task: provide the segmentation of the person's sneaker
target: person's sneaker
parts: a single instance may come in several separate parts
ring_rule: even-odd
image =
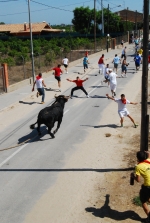
[[[134,127],[137,128],[138,126],[138,124],[134,124]]]
[[[39,95],[39,92],[37,92],[36,96],[38,99]]]
[[[41,104],[44,104],[46,102],[41,102]]]
[[[87,98],[89,98],[89,95],[87,95]]]
[[[121,73],[121,77],[123,78],[124,77]]]
[[[68,72],[65,73],[68,74]]]
[[[60,89],[57,91],[61,92],[61,89]]]

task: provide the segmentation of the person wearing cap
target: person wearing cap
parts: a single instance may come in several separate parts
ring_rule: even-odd
[[[109,94],[106,94],[107,98],[115,101],[118,105],[118,113],[120,117],[121,128],[122,126],[123,128],[123,125],[124,117],[128,117],[133,123],[135,128],[138,126],[135,122],[133,118],[129,115],[129,112],[126,107],[126,104],[131,104],[135,105],[139,103],[137,103],[131,102],[125,98],[125,94],[121,94],[121,98],[119,99],[109,96]]]
[[[103,53],[98,62],[99,70],[99,75],[102,71],[102,75],[104,75],[105,68],[104,55]]]
[[[83,86],[83,82],[84,82],[89,79],[87,78],[83,80],[81,80],[77,75],[76,80],[65,79],[70,82],[74,82],[76,85],[76,87],[72,88],[71,93],[71,97],[70,98],[74,97],[73,96],[73,92],[80,89],[81,90],[85,93],[88,98],[89,98],[89,96],[87,92],[86,91]]]
[[[116,81],[117,74],[112,71],[112,69],[109,69],[108,72],[109,79],[110,87],[112,93],[112,97],[116,96],[116,91],[117,83],[117,79]]]
[[[44,87],[46,87],[46,86],[42,77],[42,73],[38,73],[40,74],[37,76],[36,75],[36,79],[34,83],[33,82],[33,86],[32,91],[34,91],[34,87],[36,83],[37,91],[38,91],[36,95],[38,98],[39,95],[43,97],[42,98],[41,104],[42,104],[46,103],[44,102],[45,96],[45,92]]]

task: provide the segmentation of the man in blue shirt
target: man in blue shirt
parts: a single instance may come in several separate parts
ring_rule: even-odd
[[[121,60],[117,55],[116,53],[115,56],[112,62],[113,64],[114,62],[114,65],[113,72],[116,68],[116,73],[117,75],[117,71],[119,62],[121,63]]]
[[[86,69],[88,69],[88,57],[85,56],[83,59],[84,72],[86,72]]]
[[[137,54],[134,58],[136,70],[139,70],[141,61],[141,56],[139,56],[138,52]]]

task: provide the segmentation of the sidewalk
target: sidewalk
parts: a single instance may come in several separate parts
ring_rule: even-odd
[[[32,92],[32,85],[30,84],[27,85],[22,87],[20,82],[20,88],[11,92],[0,95],[0,112],[8,107],[12,106],[16,103],[25,99],[26,98],[30,97],[34,94],[36,94],[36,91]],[[104,50],[99,52],[91,55],[89,55],[89,62],[90,60],[89,69],[85,75],[79,77],[83,78],[86,74],[89,74],[92,68],[96,69],[97,67],[97,75],[98,73],[98,61],[101,55],[104,54],[105,54],[105,62],[108,63],[112,63],[113,57],[114,59],[115,54],[119,54],[117,55],[120,56],[122,51],[122,48],[118,48],[120,49],[110,50],[109,50],[108,54],[106,50]],[[62,82],[68,78],[72,78],[76,77],[77,74],[83,72],[83,66],[82,62],[83,58],[80,59],[69,64],[68,70],[68,74],[62,75]],[[52,74],[52,72],[49,72],[48,74],[44,73],[43,72],[43,77],[46,84],[48,88],[50,87],[52,88],[56,88],[57,90],[57,83]],[[125,46],[127,46],[127,51],[129,48],[133,48],[133,45],[131,44],[126,43]],[[62,87],[62,94],[67,89],[63,89]],[[101,80],[103,78],[102,74],[101,76]],[[63,65],[62,68],[64,70]],[[81,70],[82,68],[82,72]]]

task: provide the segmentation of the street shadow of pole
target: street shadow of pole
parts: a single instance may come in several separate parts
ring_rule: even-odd
[[[85,208],[86,212],[91,212],[95,217],[104,218],[108,218],[118,221],[122,221],[128,219],[130,219],[141,222],[142,219],[141,218],[138,214],[131,210],[126,211],[122,212],[120,212],[116,210],[111,209],[110,205],[109,207],[109,203],[110,195],[108,194],[106,194],[106,199],[104,204],[101,208],[89,207]]]

